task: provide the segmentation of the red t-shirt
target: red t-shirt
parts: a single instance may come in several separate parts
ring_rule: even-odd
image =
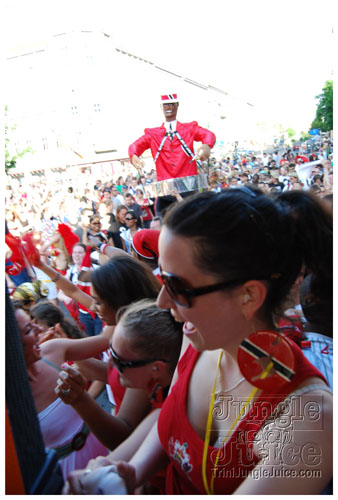
[[[126,389],[126,388],[122,386],[119,380],[119,375],[118,370],[114,367],[112,367],[108,362],[108,374],[107,378],[109,386],[111,387],[116,404],[115,416],[116,415],[117,415],[121,405]]]

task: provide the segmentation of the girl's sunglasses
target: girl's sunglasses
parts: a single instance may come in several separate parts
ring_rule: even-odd
[[[160,361],[167,362],[166,360],[160,359],[151,359],[139,360],[131,361],[121,360],[117,353],[114,350],[110,344],[108,351],[111,357],[111,359],[120,373],[123,373],[123,370],[127,368],[132,368],[144,366],[155,361]]]
[[[227,288],[231,288],[243,282],[244,281],[235,280],[219,283],[212,285],[196,288],[188,288],[183,279],[170,273],[163,271],[160,267],[160,275],[167,292],[174,302],[178,305],[185,308],[189,308],[193,305],[191,299],[194,297],[210,293]]]

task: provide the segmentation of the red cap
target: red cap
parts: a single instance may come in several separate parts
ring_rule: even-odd
[[[158,246],[158,242],[160,231],[151,229],[142,229],[134,234],[132,244],[134,250],[142,257],[148,259],[152,259],[157,260],[159,256]]]

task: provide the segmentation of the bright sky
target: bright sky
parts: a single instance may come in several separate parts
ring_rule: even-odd
[[[123,46],[133,53],[205,84],[211,84],[228,92],[234,96],[259,106],[267,117],[283,125],[306,130],[314,117],[316,106],[314,97],[320,93],[326,80],[332,79],[333,59],[333,2],[329,0],[199,0],[173,0],[166,2],[155,0],[57,0],[6,0],[3,7],[5,38],[5,44],[8,49],[46,37],[50,34],[80,29],[101,30],[113,36],[116,46]]]

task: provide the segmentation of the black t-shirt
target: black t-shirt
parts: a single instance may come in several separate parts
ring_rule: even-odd
[[[126,225],[118,223],[117,221],[113,221],[110,226],[107,232],[108,241],[111,238],[113,241],[116,248],[124,249],[123,248],[123,246],[120,234],[120,229],[121,227],[125,227],[127,229]]]

